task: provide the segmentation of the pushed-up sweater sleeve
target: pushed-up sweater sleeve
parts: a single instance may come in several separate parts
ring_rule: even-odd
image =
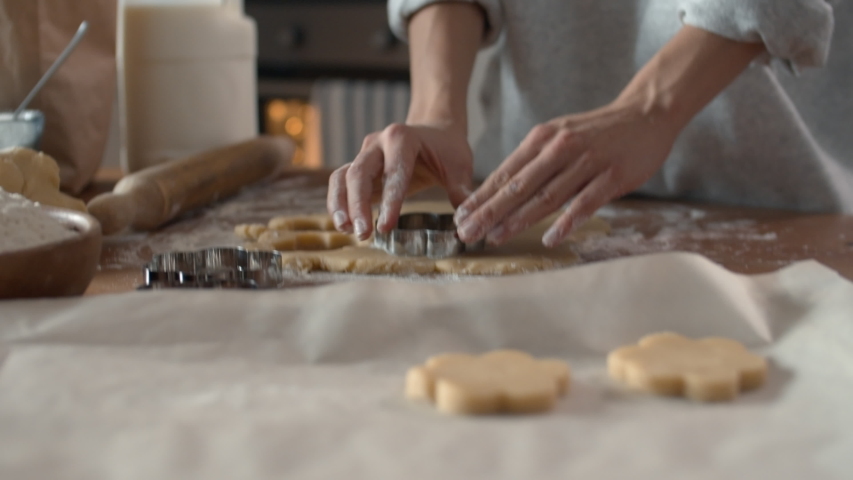
[[[769,55],[783,61],[795,72],[807,67],[819,67],[825,64],[830,46],[833,28],[833,10],[827,0],[679,0],[678,9],[682,22],[734,40],[748,42],[763,42]]]
[[[401,40],[408,41],[407,23],[413,15],[423,8],[436,3],[467,3],[479,5],[485,14],[485,29],[483,41],[481,47],[485,47],[494,43],[499,36],[503,28],[503,15],[500,0],[388,0],[388,16],[391,29]]]

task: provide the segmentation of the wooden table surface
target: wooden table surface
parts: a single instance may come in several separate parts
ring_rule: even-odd
[[[625,256],[668,251],[686,251],[699,253],[738,273],[763,273],[773,271],[800,260],[815,259],[853,281],[853,215],[807,214],[783,211],[634,198],[613,202],[598,213],[611,224],[613,231],[609,237],[578,245],[579,256],[587,263]],[[170,250],[185,250],[226,244],[239,245],[239,240],[233,234],[233,227],[239,223],[264,223],[273,216],[323,212],[325,203],[325,187],[329,172],[317,171],[289,172],[275,181],[246,189],[237,196],[186,216],[150,234],[131,233],[105,238],[99,271],[86,294],[116,293],[133,290],[143,282],[141,267],[155,254]],[[120,176],[116,170],[104,170],[82,196],[85,200],[110,189]]]

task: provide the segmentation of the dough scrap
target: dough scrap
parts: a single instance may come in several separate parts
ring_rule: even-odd
[[[325,251],[294,247],[292,243],[280,243],[278,250],[288,250],[283,256],[282,264],[285,269],[305,273],[316,271],[323,271],[335,273],[413,275],[447,274],[456,275],[506,275],[558,268],[575,264],[579,260],[571,244],[593,236],[609,234],[609,225],[602,219],[593,217],[572,234],[569,241],[553,249],[542,246],[541,238],[555,217],[551,216],[500,247],[487,247],[486,251],[438,260],[420,257],[401,257],[388,254],[371,246],[372,239],[358,244],[353,237],[347,236],[350,240],[341,239],[339,243],[343,248]],[[275,225],[303,228],[314,226],[319,229],[334,228],[328,216],[313,215],[297,217],[275,217]],[[273,220],[264,230],[263,225],[241,225],[235,230],[237,234],[260,245],[271,245]],[[403,213],[418,212],[451,213],[453,209],[448,202],[411,202],[403,205]]]
[[[751,353],[739,342],[727,338],[711,337],[695,340],[671,332],[663,332],[642,337],[637,345],[624,346],[611,352],[607,360],[609,376],[633,388],[664,396],[683,396],[691,400],[707,402],[733,400],[739,392],[755,389],[764,383],[768,366],[765,358]]]
[[[59,166],[53,158],[43,153],[26,148],[13,148],[0,151],[0,188],[10,193],[20,194],[32,201],[45,205],[87,212],[85,202],[60,192],[60,185]]]
[[[236,226],[234,230],[235,234],[245,240],[249,240],[256,241],[262,234],[268,230],[267,226],[263,224],[241,224]]]
[[[434,404],[440,412],[452,414],[535,413],[550,410],[559,398],[568,392],[570,383],[570,368],[565,362],[554,359],[536,359],[524,352],[513,350],[497,350],[478,356],[451,353],[432,357],[423,365],[412,367],[407,373],[405,383],[405,396],[411,400],[427,401]]]

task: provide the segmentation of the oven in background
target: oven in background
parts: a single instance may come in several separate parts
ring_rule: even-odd
[[[409,99],[407,47],[395,38],[388,27],[385,0],[245,0],[246,13],[256,20],[258,28],[258,83],[260,122],[262,133],[291,136],[298,145],[294,163],[308,167],[334,167],[350,161],[360,148],[364,135],[393,122],[404,120]]]

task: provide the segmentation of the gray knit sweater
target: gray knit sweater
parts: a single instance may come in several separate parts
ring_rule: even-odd
[[[765,42],[769,55],[748,69],[688,124],[681,134],[663,168],[637,191],[655,196],[734,204],[804,210],[853,212],[853,2],[817,0],[474,0],[487,14],[487,33],[483,46],[499,41],[499,52],[484,89],[483,99],[488,127],[475,152],[475,172],[480,178],[488,174],[516,147],[534,125],[564,114],[593,109],[611,102],[634,75],[685,23],[736,40]],[[389,19],[393,30],[405,40],[407,19],[419,9],[438,0],[389,0]]]

